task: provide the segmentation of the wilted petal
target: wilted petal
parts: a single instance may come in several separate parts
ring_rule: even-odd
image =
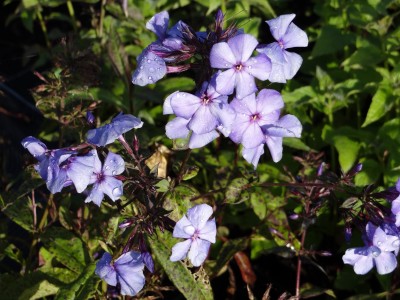
[[[271,65],[272,67],[271,61],[266,55],[262,54],[259,55],[251,58],[246,62],[245,71],[251,75],[263,81],[268,79],[270,75],[271,69]]]
[[[284,35],[288,29],[289,25],[293,20],[295,18],[295,14],[286,14],[265,22],[269,25],[271,33],[275,39],[275,40],[279,41]]]
[[[282,38],[282,42],[285,49],[289,48],[298,47],[307,47],[308,45],[308,38],[306,33],[301,29],[293,23],[291,23],[288,27],[288,28],[285,34]]]
[[[212,219],[206,222],[206,224],[200,229],[199,234],[199,238],[205,240],[206,240],[212,243],[215,243],[216,239],[216,225],[215,218]]]
[[[104,175],[111,176],[118,175],[125,171],[125,163],[122,157],[112,152],[109,152],[106,158],[104,163],[103,170]]]
[[[250,57],[258,44],[258,42],[256,38],[249,34],[239,34],[230,39],[229,38],[228,44],[230,48],[236,59],[236,63],[242,62],[246,62]]]
[[[282,139],[283,138],[279,137],[266,136],[266,143],[268,147],[272,158],[274,162],[278,162],[281,160],[282,156],[283,148],[282,143]]]
[[[263,153],[264,155],[264,144],[262,144],[257,147],[249,149],[243,147],[242,151],[242,155],[246,161],[252,164],[253,164],[254,168],[256,168],[258,164],[260,158]]]
[[[233,93],[235,87],[236,77],[236,72],[233,68],[228,70],[220,73],[216,78],[216,89],[220,94],[225,95],[229,95]]]
[[[181,117],[186,119],[190,119],[199,107],[201,102],[201,99],[189,93],[184,92],[180,92],[175,94],[174,95],[171,99],[171,106],[176,116]]]
[[[397,260],[395,255],[391,252],[382,252],[380,255],[374,258],[377,271],[381,275],[390,273],[396,269],[397,265]]]
[[[205,260],[207,257],[208,253],[211,243],[208,241],[199,239],[195,239],[191,244],[190,250],[189,251],[188,256],[193,266],[197,267],[201,265]]]
[[[166,32],[168,28],[169,19],[169,15],[167,11],[162,11],[162,12],[155,14],[146,24],[146,28],[150,30],[156,34],[160,40],[164,39],[165,37]]]
[[[187,230],[184,229],[188,227],[193,227],[193,233],[195,229],[194,228],[192,224],[188,219],[186,216],[183,216],[176,224],[173,231],[173,237],[180,238],[187,238],[185,239],[191,238],[191,234],[189,234],[188,235]]]
[[[170,258],[171,261],[178,261],[184,259],[186,256],[192,243],[192,240],[190,239],[185,240],[187,241],[180,242],[173,246],[172,251]]]
[[[101,258],[97,263],[96,265],[95,274],[99,276],[101,279],[105,280],[108,284],[112,286],[116,286],[117,284],[117,275],[115,270],[113,266],[111,266],[112,258],[112,257],[109,253],[105,252]]]
[[[168,138],[173,139],[181,138],[185,138],[187,137],[189,133],[189,129],[187,127],[189,120],[183,118],[177,117],[172,120],[166,124],[166,134]]]
[[[285,77],[288,80],[293,78],[300,68],[302,64],[303,60],[301,56],[295,53],[284,51],[284,54],[287,61],[287,63],[283,64],[283,66]]]
[[[212,68],[217,68],[224,69],[233,67],[237,62],[237,60],[228,44],[224,42],[214,44],[210,52],[210,63]]]
[[[219,136],[218,132],[215,130],[211,131],[211,132],[203,134],[197,134],[193,132],[190,138],[189,143],[188,145],[190,149],[200,148],[206,145],[215,139]]]
[[[213,211],[212,207],[206,204],[201,204],[193,207],[188,210],[187,214],[187,218],[196,229],[201,230],[205,225],[208,220],[211,216],[213,212]]]

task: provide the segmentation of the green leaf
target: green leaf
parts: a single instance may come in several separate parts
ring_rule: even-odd
[[[344,66],[355,66],[360,68],[364,68],[366,66],[373,66],[377,64],[384,59],[384,56],[380,49],[373,45],[367,45],[369,46],[364,46],[358,49],[347,59],[341,64]]]
[[[364,186],[369,185],[375,183],[378,179],[382,172],[382,168],[380,164],[376,161],[371,159],[368,159],[360,161],[361,162],[363,166],[361,172],[358,173],[355,177],[355,184],[358,186]]]
[[[284,145],[297,150],[308,151],[312,150],[311,149],[310,147],[305,144],[302,140],[297,138],[292,138],[286,137],[284,138],[283,139],[283,145]]]
[[[351,133],[346,129],[349,127],[345,127],[334,129],[327,124],[323,129],[322,134],[322,138],[326,141],[334,146],[338,152],[340,166],[344,172],[349,171],[355,163],[357,159],[360,147],[360,143],[354,140]]]
[[[18,300],[33,299],[41,299],[45,297],[55,295],[59,289],[57,281],[45,274],[39,271],[38,271],[27,274],[22,277],[16,278],[0,290],[0,299],[14,299]],[[4,279],[0,276],[1,281]]]
[[[70,232],[61,227],[51,227],[40,237],[45,246],[48,251],[54,254],[56,259],[61,263],[71,270],[77,273],[81,273],[85,267],[89,260],[87,250],[82,240]]]
[[[27,197],[21,197],[14,200],[15,201],[5,206],[5,208],[1,211],[14,222],[26,230],[30,232],[34,232],[33,221],[33,217],[32,208],[30,205],[30,199]]]
[[[177,221],[182,218],[182,216],[186,214],[187,210],[192,207],[191,199],[199,195],[199,193],[193,186],[185,184],[181,184],[175,188],[166,195],[164,202],[163,208],[172,212],[168,215],[172,220]]]
[[[370,124],[378,120],[384,116],[391,108],[393,104],[392,97],[392,92],[390,88],[384,85],[381,85],[376,92],[372,99],[371,105],[370,106],[365,120],[361,127],[365,127]]]
[[[249,182],[248,179],[244,178],[234,178],[227,187],[225,193],[225,199],[227,203],[232,204],[237,204],[247,200],[250,198],[249,192],[247,190]]]
[[[262,255],[268,253],[270,249],[274,249],[277,245],[275,241],[271,239],[267,239],[263,236],[259,235],[255,235],[251,237],[251,258],[252,260],[256,259]]]
[[[213,276],[218,276],[221,271],[229,262],[232,258],[237,252],[242,251],[246,249],[248,245],[248,241],[247,239],[239,238],[240,239],[235,239],[229,240],[223,244],[223,245],[217,257],[215,265],[212,266],[211,270],[211,274],[215,275]]]
[[[164,79],[157,83],[157,92],[160,92],[166,95],[172,93],[176,91],[191,91],[195,88],[195,84],[193,80],[193,79],[186,77],[180,77],[178,78],[168,78]]]
[[[355,39],[354,35],[349,33],[345,33],[333,26],[329,25],[323,26],[312,51],[312,57],[315,57],[328,54],[332,54],[336,52],[343,51],[343,48],[347,45],[354,43]]]
[[[169,259],[172,247],[181,240],[173,238],[170,232],[166,231],[162,234],[159,230],[157,233],[157,237],[152,239],[148,237],[148,242],[156,259],[161,265],[169,278],[178,289],[187,299],[206,300],[214,299],[211,287],[207,277],[200,276],[200,278],[197,278],[196,274],[193,274],[182,261],[174,262],[170,261]]]
[[[100,280],[94,273],[96,267],[96,263],[92,263],[87,265],[79,277],[73,282],[60,288],[60,289],[55,298],[55,300],[85,300],[90,298],[94,294],[96,286]]]

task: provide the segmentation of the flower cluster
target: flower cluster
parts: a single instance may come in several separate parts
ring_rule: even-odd
[[[266,45],[260,45],[255,37],[233,27],[222,30],[223,13],[219,11],[216,17],[216,31],[195,33],[189,26],[181,21],[168,31],[168,15],[165,11],[155,15],[147,24],[147,28],[156,33],[158,40],[146,48],[138,59],[138,67],[131,78],[134,84],[143,85],[155,82],[163,77],[169,71],[183,71],[190,68],[196,68],[195,62],[186,65],[176,64],[198,55],[203,63],[200,78],[206,80],[198,82],[199,90],[194,94],[176,91],[165,99],[163,110],[164,114],[173,114],[177,116],[166,125],[166,134],[170,139],[188,138],[188,148],[200,148],[217,138],[220,133],[242,146],[242,156],[256,168],[260,157],[264,152],[264,143],[269,148],[273,161],[278,162],[282,156],[282,137],[300,137],[302,129],[301,123],[295,116],[289,115],[280,117],[280,112],[284,105],[281,95],[277,91],[265,89],[258,91],[256,80],[284,83],[296,74],[302,63],[302,58],[297,54],[285,50],[294,47],[304,47],[308,45],[308,39],[306,33],[293,24],[294,14],[284,15],[267,22],[276,41]],[[255,49],[259,54],[253,56]]]
[[[110,124],[94,129],[88,131],[87,140],[91,145],[83,144],[77,147],[72,147],[57,149],[48,149],[44,143],[33,137],[27,137],[22,142],[23,147],[27,149],[39,162],[35,168],[47,185],[50,192],[54,194],[59,192],[65,187],[73,184],[78,193],[84,192],[89,195],[84,202],[92,202],[100,206],[105,194],[112,200],[116,201],[123,195],[122,182],[118,177],[125,169],[125,162],[121,156],[110,151],[102,164],[95,146],[104,146],[113,142],[118,138],[122,138],[122,134],[134,128],[140,128],[143,124],[139,119],[131,115],[124,115],[121,113],[112,120]],[[93,185],[90,193],[87,189],[89,185]]]
[[[371,222],[368,222],[363,233],[364,247],[351,248],[347,250],[343,258],[343,263],[353,265],[356,274],[366,274],[375,266],[379,274],[387,274],[392,272],[397,266],[397,258],[400,248],[400,231],[399,227],[400,211],[400,178],[395,189],[382,193],[375,194],[381,196],[386,196],[391,203],[391,211],[387,212],[379,211],[379,216],[370,215],[374,219],[375,223],[379,223],[379,227]],[[396,197],[393,199],[393,194]],[[390,215],[385,215],[386,212]]]

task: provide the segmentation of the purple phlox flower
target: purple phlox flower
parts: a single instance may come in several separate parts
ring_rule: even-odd
[[[288,14],[286,15],[282,15],[272,20],[266,21],[270,28],[271,33],[277,42],[274,42],[267,45],[259,46],[257,49],[258,52],[266,54],[271,60],[272,64],[272,68],[268,79],[272,82],[276,82],[285,83],[287,79],[292,79],[299,69],[303,61],[301,56],[295,53],[286,51],[286,49],[296,47],[304,47],[308,46],[308,38],[305,32],[298,27],[292,22],[295,17],[295,14]]]
[[[195,206],[188,210],[187,214],[176,223],[173,233],[173,237],[186,239],[186,241],[177,243],[172,249],[172,254],[170,258],[171,261],[178,261],[183,259],[188,255],[189,258],[192,264],[197,267],[201,265],[206,259],[211,243],[215,243],[216,235],[216,227],[215,218],[209,220],[213,212],[212,207],[206,204],[201,204]]]
[[[104,146],[108,144],[112,143],[120,136],[124,133],[134,128],[140,128],[143,126],[143,122],[138,118],[132,115],[128,114],[123,114],[122,112],[115,116],[110,123],[95,129],[92,129],[87,132],[87,141],[92,144],[99,146]]]
[[[236,98],[241,99],[257,91],[254,77],[266,81],[269,77],[271,69],[271,61],[266,55],[260,54],[255,57],[250,57],[259,42],[252,36],[248,34],[239,34],[228,40],[228,42],[221,42],[214,45],[211,50],[210,55],[210,63],[212,68],[227,69],[216,76],[216,90],[223,95],[231,95],[236,87]]]
[[[240,100],[236,98],[231,102],[231,106],[236,112],[236,118],[232,127],[232,131],[229,137],[236,143],[241,143],[243,146],[242,154],[245,159],[256,167],[260,157],[264,152],[264,144],[267,144],[274,162],[278,162],[282,157],[282,145],[283,137],[300,137],[302,127],[298,119],[291,115],[286,115],[280,118],[280,111],[284,105],[283,100],[279,92],[268,89],[263,89],[256,95],[252,94]]]
[[[190,31],[189,27],[184,22],[180,21],[168,30],[169,16],[168,12],[164,11],[155,15],[146,23],[146,27],[157,35],[158,39],[143,50],[142,54],[138,56],[137,61],[138,61],[136,69],[132,76],[132,83],[138,85],[143,86],[154,83],[164,77],[167,72],[169,72],[166,62],[177,62],[185,60],[189,58],[193,55],[193,47],[187,46],[184,42],[186,37],[185,33]]]
[[[170,139],[185,138],[190,134],[188,147],[192,149],[202,147],[210,142],[219,136],[217,129],[222,132],[227,137],[231,131],[231,127],[235,119],[235,113],[228,103],[228,97],[219,94],[215,89],[215,84],[214,77],[210,83],[204,82],[199,92],[195,95],[183,92],[176,92],[167,97],[164,103],[163,110],[163,114],[174,114],[178,116],[166,125],[166,134]]]
[[[67,160],[78,152],[66,149],[52,149],[54,150],[47,149],[46,145],[39,140],[35,138],[30,136],[22,140],[22,144],[39,162],[35,167],[36,171],[41,175],[42,179],[46,181],[46,185],[50,192],[54,194],[61,191],[64,186],[71,184],[67,182],[69,179],[67,176],[59,177],[60,169],[62,164],[64,165],[68,164]]]
[[[111,152],[109,152],[104,162],[104,165],[102,166],[101,162],[97,155],[95,156],[94,161],[94,168],[93,173],[91,177],[90,182],[93,186],[88,196],[85,201],[86,203],[90,202],[94,202],[96,205],[100,206],[105,194],[109,196],[112,201],[118,200],[123,194],[123,182],[114,176],[121,174],[125,169],[125,163],[121,156]]]
[[[354,266],[355,273],[360,275],[365,274],[370,271],[373,267],[375,265],[379,274],[387,274],[393,271],[397,265],[396,255],[399,251],[400,241],[398,236],[389,235],[384,232],[381,228],[376,226],[369,222],[366,226],[366,231],[365,238],[366,246],[364,247],[352,248],[347,250],[343,257],[343,262]]]
[[[84,191],[90,183],[94,168],[94,164],[97,154],[95,150],[91,150],[90,152],[85,155],[81,156],[71,156],[63,163],[60,166],[57,177],[54,178],[54,184],[61,186],[68,184],[73,183],[78,193],[80,193]]]
[[[112,261],[112,256],[108,253],[106,251],[96,265],[95,274],[112,286],[120,285],[122,295],[135,296],[143,287],[145,283],[145,277],[143,273],[144,265],[142,256],[139,252],[131,251],[121,255],[116,261]]]
[[[185,119],[189,120],[187,128],[197,134],[204,134],[216,129],[220,124],[229,131],[235,118],[235,113],[228,103],[228,97],[221,95],[216,91],[214,82],[212,80],[212,83],[204,82],[201,89],[197,95],[193,95],[189,93],[181,92],[176,92],[167,97],[164,106],[164,114],[170,113],[172,111],[177,117],[181,117]]]
[[[219,135],[217,131],[213,130],[207,133],[202,134],[198,134],[191,132],[188,128],[188,124],[190,121],[190,119],[180,118],[182,117],[177,117],[167,123],[166,128],[166,135],[171,139],[176,139],[180,138],[184,139],[189,137],[188,146],[191,149],[200,148],[206,145],[218,137]]]

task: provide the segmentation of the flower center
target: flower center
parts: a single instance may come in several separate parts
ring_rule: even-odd
[[[282,40],[279,40],[278,43],[282,50],[284,47],[284,45]]]
[[[250,116],[250,122],[255,122],[259,120],[261,118],[259,114],[257,113]]]
[[[208,105],[212,100],[210,96],[209,98],[209,96],[205,94],[205,95],[202,96],[201,101],[202,99],[202,104],[204,105]]]
[[[197,239],[199,235],[199,230],[196,229],[191,238],[192,240],[193,241]]]
[[[235,65],[235,69],[238,71],[242,71],[240,70],[244,67],[243,66],[242,64],[237,64],[239,65]]]
[[[101,183],[105,178],[104,174],[102,173],[104,172],[99,172],[101,173],[97,173],[97,180],[95,180],[99,183]]]

